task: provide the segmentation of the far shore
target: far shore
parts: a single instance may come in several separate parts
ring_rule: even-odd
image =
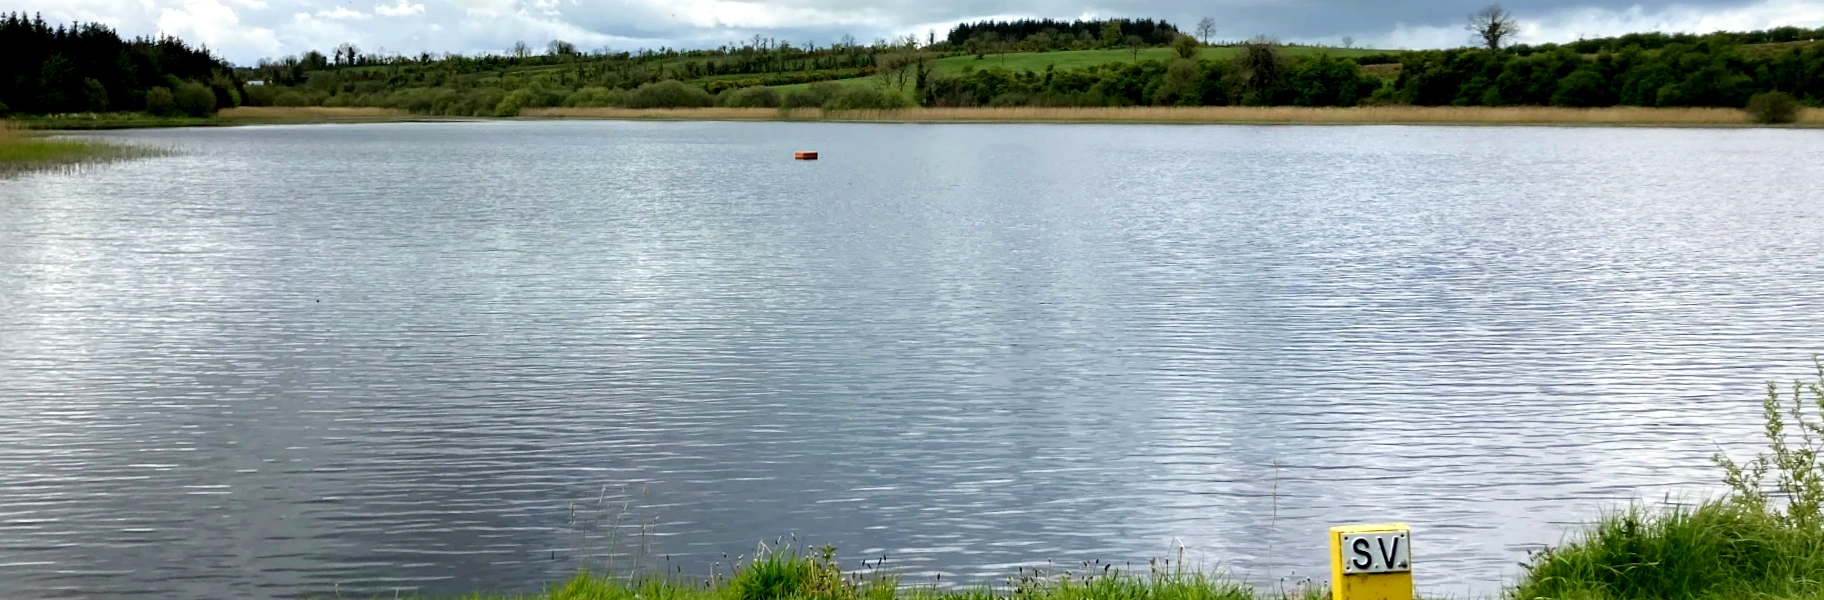
[[[1743,110],[1724,108],[1669,108],[1617,107],[1584,109],[1553,107],[1427,107],[1395,105],[1340,108],[1208,106],[1204,107],[988,107],[834,111],[811,108],[786,111],[767,108],[719,108],[639,109],[613,108],[540,108],[524,110],[518,119],[553,120],[573,119],[693,121],[801,121],[899,123],[1064,123],[1280,125],[1454,125],[1477,126],[1543,125],[1547,126],[1746,127],[1824,128],[1824,109],[1804,108],[1795,124],[1772,126],[1752,124]],[[21,122],[31,128],[64,130],[202,126],[488,120],[495,118],[467,118],[418,115],[395,109],[343,107],[241,107],[223,110],[215,118],[162,118],[131,114],[71,115],[32,118]]]
[[[1422,107],[1402,105],[1340,108],[1211,106],[1207,107],[1010,107],[916,108],[893,110],[825,111],[820,109],[710,108],[664,109],[580,108],[546,108],[525,110],[520,118],[564,119],[761,121],[766,120],[908,123],[1067,123],[1296,125],[1487,125],[1734,127],[1756,127],[1743,110],[1723,108],[1666,108],[1620,107],[1583,109],[1554,107]],[[1779,127],[1824,127],[1824,109],[1803,109],[1796,123]]]

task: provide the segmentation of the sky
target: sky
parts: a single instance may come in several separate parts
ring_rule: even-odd
[[[520,40],[540,50],[553,39],[565,40],[584,50],[712,47],[760,35],[792,42],[826,44],[848,34],[861,41],[937,31],[940,37],[954,23],[986,19],[1144,17],[1167,19],[1188,30],[1202,17],[1214,18],[1220,39],[1244,39],[1266,34],[1288,42],[1335,43],[1347,35],[1359,46],[1386,48],[1457,47],[1471,42],[1463,24],[1486,0],[11,0],[1,10],[41,13],[47,21],[102,21],[128,37],[165,33],[205,45],[235,64],[250,65],[259,60],[352,43],[364,52],[389,54],[505,52]],[[1824,0],[1706,0],[1648,3],[1607,0],[1504,0],[1503,5],[1518,17],[1521,43],[1560,42],[1640,31],[1696,32],[1761,29],[1780,26],[1824,27]]]

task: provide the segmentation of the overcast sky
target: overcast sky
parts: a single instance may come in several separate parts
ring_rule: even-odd
[[[1064,19],[1111,16],[1164,18],[1188,29],[1202,16],[1215,18],[1221,39],[1241,39],[1265,33],[1287,41],[1334,42],[1347,34],[1360,45],[1390,48],[1455,47],[1469,42],[1463,21],[1486,0],[12,0],[4,10],[39,12],[52,21],[101,21],[130,36],[164,33],[203,43],[237,65],[351,42],[368,52],[415,54],[421,52],[501,52],[522,40],[540,49],[552,39],[568,40],[582,48],[709,47],[757,35],[824,44],[847,33],[862,41],[908,33],[944,32],[952,23],[990,18],[1045,17]],[[1522,22],[1521,42],[1541,43],[1648,30],[1677,31],[1751,30],[1784,25],[1824,27],[1824,0],[1700,0],[1678,3],[1637,3],[1609,0],[1508,0],[1504,3]]]

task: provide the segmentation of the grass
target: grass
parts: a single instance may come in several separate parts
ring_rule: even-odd
[[[11,178],[28,172],[76,168],[82,166],[135,158],[163,155],[166,151],[156,148],[112,144],[97,141],[48,138],[25,131],[21,126],[9,122],[0,127],[0,178]]]
[[[1044,71],[1048,65],[1058,70],[1075,69],[1111,63],[1135,63],[1135,53],[1126,49],[1103,49],[1045,52],[1028,52],[984,55],[980,60],[974,55],[953,56],[936,60],[936,72],[951,75],[959,74],[967,68],[981,69],[999,67],[1014,71]],[[1286,46],[1278,49],[1281,54],[1287,56],[1300,56],[1324,54],[1340,57],[1353,57],[1384,53],[1384,50]],[[1234,57],[1237,49],[1227,46],[1206,46],[1201,48],[1199,59],[1228,60]],[[1167,62],[1175,56],[1171,48],[1153,47],[1139,50],[1139,60]]]
[[[1789,395],[1770,383],[1763,405],[1766,450],[1753,460],[1740,464],[1719,453],[1714,460],[1722,469],[1730,495],[1689,508],[1675,507],[1655,513],[1636,507],[1606,515],[1571,543],[1536,554],[1511,595],[1514,599],[1629,600],[1689,599],[1710,600],[1824,598],[1824,462],[1824,421],[1815,417],[1824,410],[1824,364],[1818,364],[1815,382],[1794,382]]]
[[[737,562],[729,573],[712,575],[708,581],[696,582],[658,576],[625,578],[583,573],[543,593],[514,596],[468,595],[468,600],[1266,600],[1323,600],[1323,591],[1315,588],[1264,596],[1260,590],[1221,575],[1180,569],[1168,562],[1155,562],[1145,574],[1130,573],[1101,563],[1085,563],[1076,571],[1050,572],[1025,568],[999,585],[986,584],[956,588],[940,588],[934,585],[904,586],[898,576],[881,568],[845,574],[835,563],[834,548],[826,547],[820,552],[805,555],[790,548],[768,549],[763,549],[745,564]]]
[[[526,110],[524,116],[542,118],[646,119],[655,120],[801,120],[942,123],[1014,122],[1204,124],[1299,124],[1322,125],[1357,124],[1642,126],[1750,126],[1743,110],[1720,108],[1691,108],[1673,109],[1630,107],[1579,109],[1548,107],[1430,107],[1396,106],[1329,108],[1219,106],[1215,107],[1094,107],[1072,108],[1034,107],[917,108],[888,111],[858,111],[828,112],[815,109],[803,109],[785,113],[772,109],[747,109],[725,108],[642,110],[607,108],[559,108]],[[1824,127],[1824,109],[1807,109],[1799,116],[1798,126]]]
[[[1731,493],[1693,506],[1652,510],[1639,506],[1609,512],[1564,545],[1533,554],[1516,584],[1499,595],[1504,600],[1824,600],[1824,418],[1824,363],[1819,363],[1815,382],[1794,382],[1788,394],[1770,383],[1763,405],[1766,450],[1752,460],[1740,463],[1720,454],[1714,458]],[[1264,590],[1218,574],[1185,569],[1182,561],[1152,561],[1144,573],[1127,571],[1097,562],[1059,573],[1025,569],[1001,583],[949,588],[903,585],[899,577],[874,565],[862,572],[844,572],[836,565],[834,548],[802,555],[788,546],[770,550],[763,544],[752,560],[737,559],[728,573],[713,572],[705,582],[663,577],[615,577],[584,573],[542,593],[518,596],[469,596],[475,600],[1325,600],[1329,593],[1321,586],[1296,585],[1294,589]]]
[[[238,107],[219,111],[216,117],[161,117],[138,113],[78,113],[27,117],[16,121],[20,126],[32,129],[59,130],[101,130],[176,127],[198,127],[267,124],[345,123],[408,121],[427,119],[394,109],[346,107]]]

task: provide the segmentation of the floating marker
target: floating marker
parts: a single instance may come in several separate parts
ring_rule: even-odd
[[[1408,526],[1402,523],[1337,526],[1330,529],[1330,546],[1332,554],[1332,580],[1333,600],[1413,600],[1411,535]]]
[[[799,151],[794,153],[794,158],[797,160],[818,160],[818,153],[814,151]]]

